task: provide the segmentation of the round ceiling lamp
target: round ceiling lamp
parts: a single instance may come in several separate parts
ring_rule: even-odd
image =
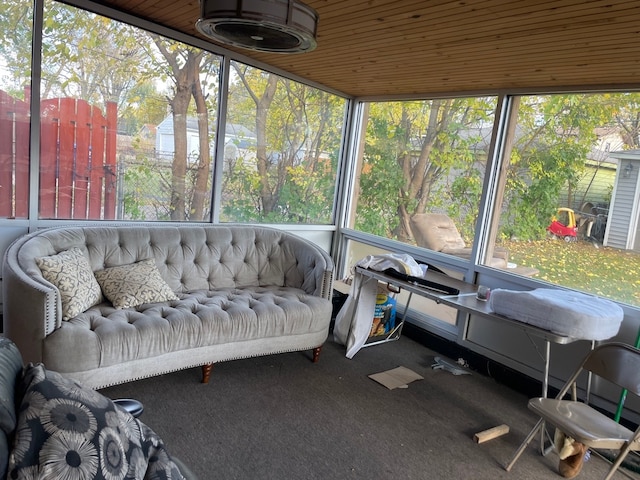
[[[218,42],[251,50],[278,53],[299,53],[311,51],[317,47],[316,36],[318,16],[314,9],[296,0],[201,0],[201,17],[196,23],[196,29],[205,36]]]

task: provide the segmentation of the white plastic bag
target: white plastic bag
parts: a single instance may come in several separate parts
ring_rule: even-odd
[[[334,328],[334,339],[347,347],[346,358],[352,358],[365,344],[370,334],[375,311],[376,296],[378,287],[378,280],[372,277],[366,276],[355,272],[348,297],[337,315]],[[390,268],[406,275],[423,278],[427,270],[427,265],[420,265],[409,254],[393,254],[370,255],[357,262],[357,266],[378,271],[384,271]]]
[[[378,285],[377,280],[371,277],[366,277],[360,274],[356,274],[353,279],[350,292],[345,302],[337,315],[334,327],[334,339],[339,343],[347,346],[346,357],[351,358],[359,351],[366,342],[370,332],[375,310],[375,304]]]
[[[387,254],[370,255],[358,261],[356,265],[360,267],[378,271],[384,271],[390,268],[395,270],[403,274],[421,278],[424,278],[427,270],[427,265],[423,264],[418,264],[414,258],[407,254],[391,253]]]

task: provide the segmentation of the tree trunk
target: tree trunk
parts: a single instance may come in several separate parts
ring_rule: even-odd
[[[186,203],[185,198],[186,192],[185,183],[187,164],[187,113],[191,95],[191,86],[186,79],[187,75],[183,72],[180,76],[180,80],[177,84],[174,97],[170,102],[172,108],[174,140],[174,156],[172,166],[170,215],[172,220],[184,220]]]
[[[278,77],[270,73],[265,90],[260,98],[256,102],[256,127],[257,147],[256,151],[257,161],[257,167],[260,178],[260,194],[263,211],[263,215],[273,211],[277,202],[270,186],[269,177],[269,165],[267,149],[267,121],[269,109],[274,97],[278,81]]]
[[[193,197],[190,212],[190,219],[199,221],[204,220],[205,210],[205,201],[209,191],[208,185],[209,183],[211,158],[210,157],[210,147],[208,113],[206,102],[199,76],[197,70],[194,74],[194,80],[192,92],[196,107],[199,133],[199,157],[198,168],[196,174]]]
[[[170,218],[177,221],[185,220],[187,207],[186,196],[186,178],[188,153],[187,136],[187,115],[191,97],[194,93],[194,85],[200,74],[200,63],[204,52],[187,47],[183,50],[176,50],[169,47],[162,38],[157,35],[151,34],[153,41],[171,69],[171,77],[175,84],[174,97],[169,99],[173,117],[174,149],[174,156],[172,167],[170,210]],[[208,154],[209,149],[208,144],[204,151]],[[209,133],[205,129],[205,134]]]

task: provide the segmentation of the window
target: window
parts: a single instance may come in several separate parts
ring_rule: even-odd
[[[633,305],[640,305],[640,270],[639,199],[640,131],[636,116],[640,105],[640,93],[600,93],[523,96],[510,99],[512,107],[510,136],[504,144],[513,146],[504,153],[504,174],[500,181],[495,220],[491,238],[509,253],[509,265],[516,274],[521,265],[537,269],[535,279],[606,297]]]
[[[341,146],[346,104],[344,99],[309,86],[233,61],[230,76],[227,122],[225,132],[225,144],[234,148],[225,148],[221,210],[220,220],[227,222],[252,222],[288,224],[332,224],[338,159]]]
[[[41,97],[40,192],[39,216],[44,219],[89,219],[207,221],[210,217],[212,190],[212,159],[219,79],[220,58],[210,53],[92,13],[48,0],[44,9]]]
[[[422,101],[380,102],[364,104],[363,146],[357,160],[356,186],[349,226],[360,231],[438,251],[466,257],[473,242],[491,138],[497,98],[447,98]],[[429,230],[441,228],[446,222],[449,228],[450,246],[431,236]]]
[[[234,61],[231,65],[227,122],[219,156],[224,169],[219,193],[213,191],[220,83],[222,61],[220,56],[91,12],[51,0],[45,0],[43,16],[40,111],[38,218],[47,219],[163,221],[211,221],[213,200],[220,198],[221,212],[215,215],[223,221],[285,223],[333,223],[336,182],[347,100],[326,92]],[[0,18],[9,33],[0,42],[2,136],[0,175],[1,217],[28,218],[29,112],[32,2],[4,2]]]
[[[0,38],[0,218],[27,218],[29,202],[29,161],[30,105],[32,25],[33,10],[31,1],[20,0],[4,1],[0,7],[0,24],[3,34]]]

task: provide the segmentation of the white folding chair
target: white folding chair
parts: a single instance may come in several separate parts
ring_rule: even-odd
[[[583,371],[607,380],[633,395],[640,396],[640,350],[629,345],[618,343],[607,343],[597,347],[588,354],[582,363],[565,384],[555,399],[537,397],[529,401],[528,408],[537,413],[540,418],[532,430],[517,450],[512,459],[504,468],[509,471],[535,436],[548,422],[570,437],[592,449],[602,449],[619,450],[604,480],[610,480],[629,452],[640,450],[640,425],[634,432],[587,404],[574,398],[570,400],[563,399]]]

